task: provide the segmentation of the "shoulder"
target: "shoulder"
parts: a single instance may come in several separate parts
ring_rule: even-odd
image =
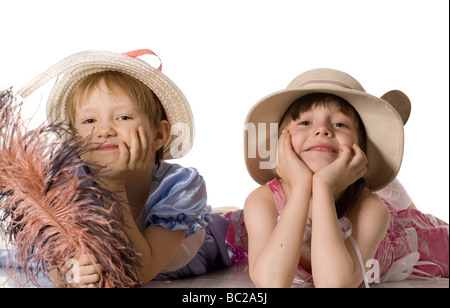
[[[374,194],[369,191],[363,191],[361,195],[358,199],[355,205],[350,212],[348,216],[371,216],[369,217],[375,216],[380,218],[384,220],[390,217],[389,211],[384,202]]]
[[[152,181],[154,186],[147,202],[147,206],[150,208],[158,204],[162,204],[169,207],[175,207],[175,204],[183,204],[188,205],[195,204],[201,201],[202,204],[206,202],[206,186],[202,177],[195,168],[187,168],[179,165],[162,162],[155,166]]]
[[[152,181],[159,183],[159,186],[163,185],[168,188],[173,187],[171,188],[179,189],[184,187],[199,186],[205,186],[204,179],[196,169],[191,167],[184,167],[178,164],[174,164],[165,162],[162,162],[156,165],[154,169]]]
[[[254,218],[260,219],[262,215],[263,216],[272,219],[277,217],[278,215],[275,202],[272,193],[270,189],[267,185],[262,185],[251,192],[248,196],[245,201],[244,208],[244,213],[246,221],[254,220]]]
[[[365,190],[359,198],[357,202],[350,212],[348,216],[353,225],[353,228],[360,231],[374,231],[367,234],[373,234],[379,237],[384,237],[386,231],[389,226],[390,220],[390,213],[384,202],[371,192]]]
[[[157,181],[170,175],[171,176],[177,175],[182,176],[200,176],[200,175],[197,169],[190,167],[185,167],[178,164],[165,162],[162,162],[154,166],[153,178]]]
[[[267,204],[274,204],[274,201],[272,193],[270,189],[267,185],[261,185],[261,186],[252,191],[247,197],[245,203],[244,207],[250,208],[251,207],[257,206],[262,203]]]
[[[186,168],[176,164],[171,164],[163,162],[155,166],[153,178],[155,185],[147,201],[145,209],[145,218],[146,226],[150,225],[159,225],[169,230],[185,230],[188,236],[194,233],[200,228],[204,228],[207,223],[200,218],[200,214],[206,206],[207,195],[204,181],[195,168]]]

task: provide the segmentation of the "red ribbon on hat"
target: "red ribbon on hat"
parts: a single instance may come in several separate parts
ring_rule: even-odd
[[[153,55],[157,57],[159,59],[160,63],[159,68],[158,66],[157,70],[162,71],[162,61],[160,57],[152,51],[148,49],[139,49],[137,50],[136,50],[124,53],[123,54],[134,58],[139,57],[145,55]]]

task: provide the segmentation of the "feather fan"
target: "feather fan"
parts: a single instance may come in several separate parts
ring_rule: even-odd
[[[69,265],[83,254],[92,254],[105,269],[101,275],[101,287],[132,287],[137,286],[136,270],[139,266],[137,255],[121,226],[120,201],[113,193],[95,184],[96,180],[90,173],[82,172],[85,167],[79,158],[80,152],[88,150],[82,140],[76,137],[63,140],[55,137],[54,131],[62,129],[62,126],[44,124],[33,130],[28,130],[20,116],[22,101],[16,97],[11,89],[0,91],[0,225],[3,229],[9,244],[14,248],[13,252],[8,258],[11,265],[10,275],[20,269],[20,273],[37,286],[39,273],[45,275],[56,282],[71,288],[71,269]],[[61,277],[57,279],[50,277],[49,272],[52,267],[56,267]]]

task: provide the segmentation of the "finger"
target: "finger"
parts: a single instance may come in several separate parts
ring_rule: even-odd
[[[78,264],[81,266],[87,265],[89,264],[98,263],[97,259],[96,258],[93,254],[87,253],[82,253],[78,259]]]
[[[355,156],[360,157],[362,161],[366,164],[367,164],[367,158],[365,154],[362,150],[357,144],[353,144],[352,148],[355,153]]]
[[[362,150],[357,144],[353,144],[352,149],[354,153],[355,161],[357,164],[361,164],[362,166],[366,166],[368,161],[366,155]]]
[[[104,271],[106,271],[106,269],[102,264],[98,263],[92,263],[94,264],[84,265],[79,267],[80,275],[85,275],[98,274]]]
[[[92,284],[100,282],[101,278],[99,274],[97,273],[93,274],[80,276],[80,283],[83,284]]]
[[[287,132],[286,130],[282,130],[278,141],[277,152],[277,160],[276,171],[278,175],[282,176],[282,170],[283,162],[286,161],[285,154],[286,140],[287,136]]]
[[[367,158],[365,154],[362,150],[357,144],[353,144],[352,148],[355,154],[354,153],[354,158],[352,164],[356,170],[357,175],[361,177],[362,176],[367,172]]]
[[[141,150],[141,147],[139,138],[138,134],[138,130],[134,129],[133,128],[130,132],[131,141],[130,148],[130,152],[129,165],[134,167],[137,161],[138,163]]]
[[[125,142],[122,141],[118,143],[119,149],[119,158],[116,162],[116,166],[118,164],[123,166],[127,166],[130,160],[130,150],[125,143]]]
[[[96,273],[99,273],[106,270],[106,269],[97,259],[94,254],[83,254],[79,257],[78,262],[79,270],[81,275]]]
[[[285,146],[286,141],[285,143],[287,133],[286,130],[283,130],[280,135],[278,142],[278,152],[279,156],[283,155],[284,153],[283,149]]]
[[[142,160],[146,166],[150,156],[149,153],[147,136],[145,130],[143,126],[139,126],[138,130],[140,143],[141,146]]]
[[[282,155],[286,155],[291,152],[293,151],[291,141],[291,135],[288,130],[283,130],[282,134],[280,137],[281,140],[280,141],[281,144],[280,149],[282,151],[281,153]]]
[[[351,148],[345,145],[339,145],[339,149],[340,153],[339,158],[340,158],[348,163],[352,158],[352,153]]]

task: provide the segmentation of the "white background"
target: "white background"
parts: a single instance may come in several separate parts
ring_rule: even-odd
[[[313,68],[328,67],[345,71],[360,81],[368,93],[379,96],[392,89],[399,89],[407,93],[412,102],[412,114],[405,128],[406,139],[403,165],[398,177],[421,211],[433,214],[448,222],[449,214],[449,2],[445,0],[388,0],[366,1],[361,0],[297,1],[232,0],[222,1],[206,0],[114,1],[81,0],[73,1],[14,0],[1,2],[0,34],[0,87],[14,86],[18,88],[50,66],[70,55],[84,50],[101,49],[123,52],[144,48],[151,49],[162,58],[163,72],[179,86],[190,102],[195,118],[196,128],[194,146],[186,158],[176,161],[184,165],[196,167],[206,179],[209,201],[212,206],[243,206],[247,194],[257,186],[246,172],[243,151],[243,122],[251,106],[266,95],[284,88],[296,75]],[[37,123],[44,121],[45,99],[42,95],[41,99],[27,101],[25,115]]]

